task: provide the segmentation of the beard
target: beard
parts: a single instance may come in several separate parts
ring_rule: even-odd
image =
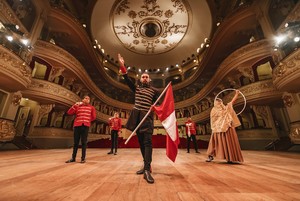
[[[144,82],[140,84],[144,87],[149,87],[150,86],[150,82]]]

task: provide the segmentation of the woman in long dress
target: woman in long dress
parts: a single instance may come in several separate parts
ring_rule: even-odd
[[[235,128],[241,125],[241,124],[234,110],[233,109],[233,105],[237,98],[239,94],[239,90],[236,90],[233,99],[225,106],[222,100],[218,98],[214,101],[214,106],[211,111],[210,116],[211,125],[212,133],[209,144],[207,152],[208,156],[207,162],[211,162],[215,157],[219,159],[225,159],[228,163],[239,162],[243,162],[243,158],[240,146]]]

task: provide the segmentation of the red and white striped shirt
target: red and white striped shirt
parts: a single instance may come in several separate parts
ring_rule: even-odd
[[[67,114],[72,115],[76,114],[76,117],[74,121],[73,127],[82,126],[82,125],[90,127],[92,120],[93,122],[96,118],[96,112],[95,108],[91,105],[90,104],[86,105],[83,104],[79,105],[73,105],[67,112]]]

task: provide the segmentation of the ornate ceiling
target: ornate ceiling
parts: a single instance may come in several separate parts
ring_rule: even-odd
[[[91,17],[91,30],[94,38],[105,54],[115,58],[118,53],[121,53],[124,57],[127,65],[143,69],[156,68],[165,68],[179,63],[196,52],[205,38],[209,38],[211,33],[212,25],[211,13],[206,1],[184,0],[120,0],[112,1],[98,0],[94,6]]]

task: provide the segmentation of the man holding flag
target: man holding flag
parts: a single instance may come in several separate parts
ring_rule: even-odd
[[[139,81],[138,85],[136,85],[129,79],[125,65],[123,57],[118,53],[118,58],[120,66],[120,70],[126,82],[129,87],[135,94],[135,102],[134,107],[128,120],[126,126],[127,130],[134,131],[138,127],[136,131],[140,148],[141,153],[143,157],[144,162],[144,166],[140,170],[135,173],[139,174],[143,174],[145,180],[149,183],[154,183],[154,180],[150,173],[151,172],[152,152],[152,137],[154,125],[153,118],[153,114],[148,115],[148,111],[152,111],[152,105],[157,99],[159,95],[158,90],[150,85],[150,79],[149,74],[143,73]]]

